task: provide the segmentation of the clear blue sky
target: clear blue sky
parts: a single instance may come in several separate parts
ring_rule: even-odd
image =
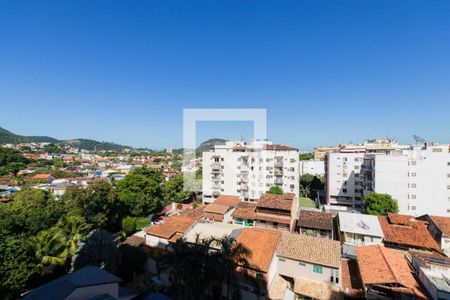
[[[175,147],[182,145],[182,108],[268,108],[268,136],[274,141],[306,149],[321,145],[361,141],[365,138],[393,136],[404,142],[412,142],[411,135],[418,134],[429,140],[450,142],[450,1],[225,1],[0,1],[0,126],[20,134],[53,136],[59,138],[84,137],[138,146],[161,148],[171,145]],[[222,136],[227,138],[243,136],[250,139],[251,126],[206,126],[202,124],[197,132],[200,137]]]

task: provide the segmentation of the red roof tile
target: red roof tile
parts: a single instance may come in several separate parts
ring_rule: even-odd
[[[225,195],[220,195],[213,203],[215,204],[226,205],[230,207],[236,207],[239,201],[239,196]]]
[[[414,219],[412,216],[389,214],[388,217],[379,216],[379,221],[383,231],[385,243],[391,243],[405,246],[413,248],[419,248],[433,250],[440,252],[441,251],[439,246],[430,233],[427,228],[427,222]]]
[[[414,295],[421,299],[427,299],[414,275],[414,271],[409,264],[405,255],[398,251],[386,248],[384,246],[376,245],[371,246],[362,246],[356,248],[356,255],[361,278],[364,285],[382,285],[389,288],[393,284],[401,285],[399,290],[398,287],[391,289],[395,292],[396,290],[403,293]]]
[[[264,272],[268,272],[269,267],[277,245],[278,241],[280,237],[280,232],[273,230],[258,228],[247,228],[242,230],[237,239],[237,242],[241,243],[245,246],[251,250],[251,256],[249,260],[250,264],[256,268]]]
[[[295,199],[295,194],[291,193],[287,193],[282,195],[273,194],[269,194],[265,193],[266,194],[262,194],[258,202],[257,203],[257,209],[260,208],[278,209],[281,210],[291,210],[293,202]]]
[[[430,216],[430,217],[442,233],[445,236],[450,237],[450,217],[436,216]]]

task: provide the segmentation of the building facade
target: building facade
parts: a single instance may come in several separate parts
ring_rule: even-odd
[[[203,166],[203,178],[202,183],[204,203],[208,204],[214,201],[218,196],[222,194],[239,196],[241,200],[255,201],[272,186],[279,186],[286,193],[294,193],[298,198],[299,182],[299,159],[298,150],[291,147],[279,145],[274,145],[270,142],[266,141],[255,141],[249,144],[238,141],[226,142],[226,145],[217,145],[211,150],[203,153],[202,168]]]

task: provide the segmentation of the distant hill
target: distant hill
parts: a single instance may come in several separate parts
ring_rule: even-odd
[[[5,144],[9,143],[13,144],[20,143],[32,142],[39,143],[44,142],[55,143],[59,142],[58,140],[51,137],[45,136],[24,136],[15,134],[5,129],[0,127],[0,144]]]
[[[68,145],[76,148],[88,150],[106,150],[122,150],[130,147],[108,142],[79,138],[80,139],[63,140],[59,140],[51,137],[45,136],[24,136],[15,134],[5,129],[0,127],[0,144],[9,144],[24,143],[52,143],[62,145]]]
[[[214,147],[216,145],[223,145],[228,140],[217,138],[212,138],[214,139],[210,139],[201,143],[197,149],[197,152],[203,152],[208,151]]]
[[[64,145],[68,145],[72,147],[81,149],[90,150],[106,150],[104,151],[113,150],[122,150],[128,148],[132,148],[130,147],[121,145],[109,142],[103,142],[105,141],[100,142],[95,140],[85,139],[71,139],[73,140],[69,140],[61,141],[60,144]]]

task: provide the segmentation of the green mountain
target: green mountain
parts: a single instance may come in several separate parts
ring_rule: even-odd
[[[54,138],[45,136],[24,136],[15,134],[5,129],[0,127],[0,144],[5,144],[12,143],[10,144],[23,143],[42,143],[44,142],[62,145],[68,145],[76,148],[88,150],[122,150],[130,147],[117,144],[109,142],[101,142],[93,140],[79,138],[81,139],[62,140],[58,140]]]
[[[60,144],[64,145],[68,145],[72,147],[81,149],[90,150],[106,150],[104,151],[113,150],[122,150],[128,148],[132,148],[130,147],[121,145],[109,142],[103,142],[105,141],[100,142],[95,140],[85,139],[71,139],[73,140],[69,140],[61,141]]]
[[[214,139],[210,139],[201,143],[197,149],[197,152],[203,152],[208,151],[214,147],[216,145],[223,145],[228,140],[217,138],[212,138]]]
[[[5,129],[0,127],[0,144],[5,144],[9,143],[13,144],[18,143],[34,142],[38,143],[43,142],[55,143],[59,142],[58,140],[47,136],[24,136],[15,134]]]

